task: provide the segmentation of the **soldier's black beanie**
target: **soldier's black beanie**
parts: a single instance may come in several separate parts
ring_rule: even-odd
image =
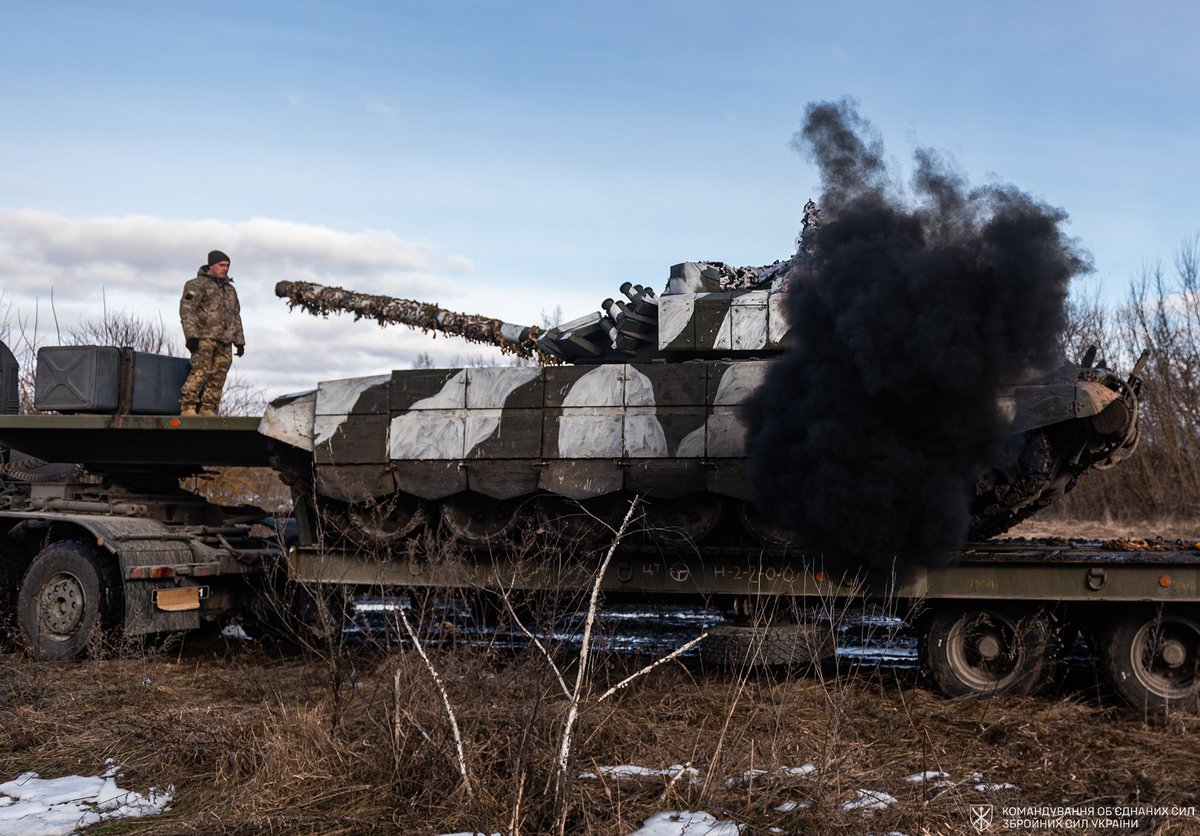
[[[214,250],[208,253],[207,266],[211,266],[222,261],[230,261],[229,256],[218,250]]]

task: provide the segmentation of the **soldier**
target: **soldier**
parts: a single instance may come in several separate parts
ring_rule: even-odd
[[[186,283],[180,303],[180,314],[187,347],[191,354],[191,371],[182,388],[180,398],[181,416],[216,416],[225,380],[232,361],[232,345],[240,358],[244,353],[244,338],[237,293],[229,276],[230,258],[224,253],[215,249],[208,254],[207,264],[199,268],[196,277]]]

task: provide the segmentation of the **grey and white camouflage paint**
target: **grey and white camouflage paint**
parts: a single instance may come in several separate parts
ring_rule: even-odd
[[[709,455],[739,463],[745,458],[746,428],[740,405],[762,378],[766,361],[696,361],[679,364],[619,364],[567,367],[506,367],[407,372],[320,383],[311,404],[311,447],[326,486],[340,499],[358,495],[345,484],[357,480],[383,489],[396,484],[388,474],[421,472],[421,479],[405,479],[407,490],[423,498],[436,499],[468,489],[499,498],[517,485],[582,498],[636,487],[676,495],[704,489],[744,495],[744,476],[713,484],[715,467],[700,467]],[[309,448],[295,402],[277,402],[267,412],[262,431],[302,449]]]

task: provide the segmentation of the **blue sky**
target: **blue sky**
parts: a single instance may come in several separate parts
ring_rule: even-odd
[[[1131,277],[1199,230],[1200,7],[1184,3],[1032,2],[681,3],[659,2],[122,3],[6,1],[0,8],[6,43],[0,55],[0,287],[11,318],[53,300],[60,322],[101,307],[129,307],[174,323],[179,289],[211,246],[230,251],[248,321],[249,350],[236,366],[242,376],[277,393],[328,378],[405,366],[424,348],[446,364],[473,349],[398,331],[289,313],[270,291],[278,278],[306,278],[530,322],[559,305],[569,318],[594,309],[626,279],[660,288],[672,263],[703,258],[761,265],[790,254],[805,200],[819,191],[814,168],[789,145],[809,102],[852,96],[880,131],[899,172],[909,171],[912,149],[928,145],[951,154],[973,182],[1004,180],[1065,209],[1097,269],[1083,284],[1117,303]]]

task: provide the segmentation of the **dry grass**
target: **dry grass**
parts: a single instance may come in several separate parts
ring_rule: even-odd
[[[496,831],[540,834],[553,827],[552,780],[566,699],[536,650],[501,655],[478,649],[432,651],[462,728],[475,794],[469,798],[461,788],[446,717],[425,668],[410,650],[351,654],[352,674],[334,702],[325,661],[214,642],[191,644],[169,655],[63,664],[34,664],[15,654],[0,655],[0,779],[31,769],[45,775],[98,773],[106,757],[117,759],[132,789],[173,782],[177,790],[173,810],[159,817],[106,825],[106,833],[444,833],[466,830]],[[607,765],[632,764],[659,769],[688,762],[709,780],[576,780],[571,789],[570,833],[628,833],[655,811],[698,808],[748,825],[746,833],[765,833],[773,826],[790,833],[963,833],[973,804],[1140,804],[1200,806],[1199,718],[1179,716],[1151,722],[1076,689],[1052,698],[962,702],[938,697],[907,671],[858,670],[835,677],[741,678],[674,663],[662,667],[580,717],[574,774]],[[898,803],[872,815],[841,808],[860,789],[888,792]],[[596,671],[595,693],[626,675],[644,660],[608,656]],[[818,771],[805,777],[764,776],[726,786],[750,770],[798,766],[813,762]],[[1144,819],[1144,833],[1197,833],[1198,824]],[[956,785],[942,788],[902,780],[925,769],[947,772]],[[975,783],[1014,784],[1016,788],[976,792]],[[791,800],[812,805],[783,814],[774,808]]]
[[[1003,536],[1013,538],[1049,538],[1054,537],[1083,540],[1144,539],[1182,540],[1189,542],[1200,540],[1200,528],[1193,519],[1163,517],[1136,519],[1074,519],[1057,516],[1051,511],[1039,515],[1018,525]]]

